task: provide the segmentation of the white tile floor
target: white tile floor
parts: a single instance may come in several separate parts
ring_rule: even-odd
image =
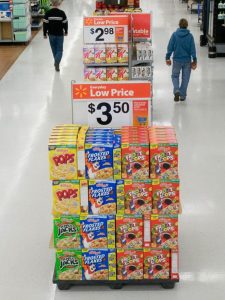
[[[55,73],[48,41],[43,40],[41,31],[22,54],[0,83],[0,205],[0,235],[1,239],[0,250],[0,300],[36,300],[87,299],[100,300],[105,298],[114,299],[152,299],[200,299],[225,298],[225,263],[224,254],[225,236],[224,232],[225,224],[224,212],[225,208],[224,195],[224,172],[225,144],[224,140],[225,120],[225,107],[224,103],[225,87],[225,58],[208,60],[206,48],[199,48],[198,43],[200,33],[196,15],[191,15],[187,13],[185,4],[181,4],[178,0],[143,0],[142,8],[154,10],[154,26],[153,30],[155,63],[154,82],[154,120],[158,123],[172,123],[176,128],[180,145],[180,172],[182,191],[183,214],[180,219],[180,263],[181,281],[174,290],[167,291],[157,287],[146,288],[140,287],[125,288],[120,291],[113,291],[106,288],[74,288],[64,293],[56,289],[51,282],[54,263],[54,252],[47,247],[52,229],[51,213],[51,187],[48,177],[47,142],[50,130],[57,123],[66,123],[71,121],[70,102],[70,81],[82,79],[81,49],[82,45],[82,16],[91,14],[94,0],[64,0],[63,6],[69,18],[69,35],[66,39],[61,74]],[[196,40],[199,61],[198,68],[192,75],[186,103],[173,104],[170,75],[171,69],[165,65],[164,60],[167,42],[172,32],[176,29],[178,21],[181,17],[187,17]]]

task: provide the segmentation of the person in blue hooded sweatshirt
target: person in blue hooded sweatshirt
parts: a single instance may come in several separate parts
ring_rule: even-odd
[[[169,42],[167,48],[166,59],[166,63],[169,67],[171,64],[171,56],[173,53],[172,79],[174,90],[173,89],[174,95],[174,101],[178,102],[179,101],[185,101],[187,94],[187,89],[191,73],[191,69],[195,70],[197,66],[197,60],[196,53],[195,44],[193,36],[187,28],[188,26],[188,21],[185,19],[181,19],[179,22],[179,28],[172,35]],[[182,74],[180,83],[180,73]]]

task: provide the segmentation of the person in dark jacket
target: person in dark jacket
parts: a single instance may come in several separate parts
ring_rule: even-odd
[[[49,36],[49,40],[53,55],[54,59],[54,63],[55,69],[56,71],[60,71],[60,68],[59,68],[63,53],[64,34],[66,37],[68,33],[68,21],[66,15],[64,11],[58,8],[61,2],[60,0],[53,0],[51,1],[52,5],[52,9],[48,10],[45,15],[43,21],[43,30],[44,38],[47,38],[47,34]]]
[[[187,89],[191,73],[191,69],[195,70],[197,66],[197,60],[196,53],[195,44],[193,36],[187,28],[188,26],[188,21],[185,19],[181,19],[179,22],[179,28],[172,35],[168,44],[166,56],[166,63],[169,67],[171,64],[171,55],[173,54],[172,80],[174,89],[174,101],[178,102],[179,101],[186,101]],[[180,74],[182,71],[181,82],[180,84]]]

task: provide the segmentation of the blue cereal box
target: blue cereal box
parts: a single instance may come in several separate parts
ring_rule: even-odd
[[[111,215],[116,214],[116,181],[107,181],[99,180],[95,181],[91,180],[89,181],[88,194],[88,198],[89,214],[100,215]]]
[[[113,143],[88,143],[90,144],[85,144],[85,166],[86,178],[89,179],[104,179],[108,180],[113,179]]]
[[[80,219],[81,241],[81,247],[83,248],[90,249],[94,249],[115,248],[115,217],[113,216],[92,216],[88,215],[90,216],[81,216]]]
[[[115,250],[111,249],[107,250],[101,249],[93,249],[89,250],[83,249],[82,252],[82,274],[83,280],[116,280],[116,255]]]

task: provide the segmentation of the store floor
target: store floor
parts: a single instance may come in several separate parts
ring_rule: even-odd
[[[48,157],[47,146],[50,130],[56,123],[67,123],[71,121],[70,81],[82,79],[82,15],[91,15],[93,0],[65,0],[62,5],[69,17],[69,34],[65,42],[65,49],[61,73],[55,73],[48,41],[44,40],[40,32],[20,56],[16,62],[0,82],[0,184],[1,188],[0,201],[0,235],[1,239],[0,254],[0,299],[9,300],[57,300],[88,299],[97,300],[108,299],[139,300],[152,299],[182,300],[189,299],[225,299],[225,262],[224,255],[225,235],[224,169],[225,147],[224,137],[225,121],[225,107],[224,103],[225,87],[225,59],[219,58],[209,61],[206,48],[199,48],[198,43],[200,33],[196,15],[190,15],[186,10],[186,5],[176,0],[159,0],[143,1],[143,7],[154,10],[153,29],[155,65],[154,76],[154,119],[156,123],[171,124],[175,126],[179,138],[181,191],[183,210],[180,220],[180,269],[181,281],[174,290],[164,290],[158,287],[133,287],[114,292],[106,287],[98,288],[76,288],[63,292],[56,289],[52,282],[52,276],[54,264],[54,251],[49,249],[49,242],[52,229],[51,204],[51,184],[48,178]],[[180,17],[187,17],[190,23],[190,28],[196,38],[199,63],[197,71],[193,72],[186,102],[174,104],[170,76],[171,69],[165,65],[164,60],[167,42]]]

